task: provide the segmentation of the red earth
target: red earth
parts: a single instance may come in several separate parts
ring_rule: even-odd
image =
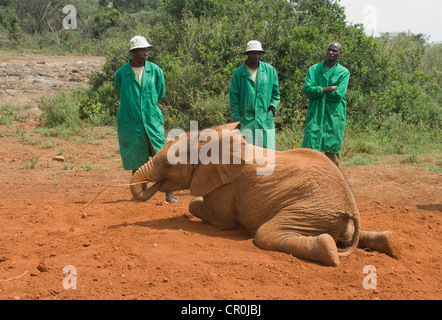
[[[282,253],[262,250],[255,246],[253,240],[244,230],[224,231],[203,223],[189,214],[188,205],[192,197],[187,190],[175,192],[180,204],[166,204],[164,194],[157,194],[148,202],[134,202],[127,186],[104,187],[108,184],[120,185],[129,183],[130,173],[122,169],[115,129],[99,128],[72,139],[45,137],[34,132],[36,122],[29,117],[10,126],[0,126],[0,261],[0,299],[8,300],[133,299],[171,300],[186,299],[255,299],[259,300],[300,299],[364,300],[369,299],[424,299],[441,300],[441,247],[442,175],[404,166],[355,166],[342,169],[353,189],[360,212],[363,230],[390,230],[396,233],[401,243],[402,253],[398,261],[382,253],[358,249],[349,257],[341,258],[339,267],[327,267]],[[0,76],[2,88],[2,105],[7,93],[18,95],[10,101],[23,102],[24,112],[34,110],[37,92],[29,92],[33,84],[15,84],[13,91],[3,92],[10,85]],[[32,56],[24,57],[30,65],[43,66],[59,60],[74,62],[91,58],[98,65],[103,61],[96,58]],[[21,62],[15,58],[3,58],[0,65],[15,63],[17,69]],[[366,269],[366,265],[376,269],[376,283],[366,280],[375,275]],[[67,270],[75,271],[77,277],[73,279]],[[81,85],[87,82],[84,78],[74,84]],[[65,69],[72,70],[72,64]]]

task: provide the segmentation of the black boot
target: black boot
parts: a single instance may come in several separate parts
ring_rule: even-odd
[[[167,192],[166,195],[166,202],[171,203],[179,203],[179,201],[174,195],[172,192]]]

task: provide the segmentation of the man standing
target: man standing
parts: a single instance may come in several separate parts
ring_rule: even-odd
[[[165,137],[163,115],[157,103],[165,96],[165,82],[163,72],[156,64],[147,61],[149,49],[151,46],[143,36],[136,36],[130,40],[130,51],[132,58],[130,61],[118,69],[115,75],[115,89],[120,99],[120,103],[117,114],[118,139],[123,166],[124,170],[132,170],[132,174],[158,152],[166,144]],[[170,203],[175,203],[179,202],[172,193],[166,193],[166,201]]]
[[[276,70],[269,64],[260,61],[261,57],[265,53],[259,41],[252,40],[248,42],[246,51],[244,52],[247,56],[247,61],[241,66],[235,70],[232,77],[229,98],[229,107],[233,120],[241,122],[241,131],[248,142],[269,149],[275,149],[275,133],[274,116],[280,101],[279,85]]]
[[[301,147],[314,149],[325,153],[339,168],[339,157],[342,148],[342,144],[346,121],[346,106],[347,104],[345,96],[350,76],[350,72],[343,66],[339,64],[338,60],[342,53],[342,45],[337,42],[333,42],[328,45],[326,53],[326,61],[312,66],[308,70],[303,90],[309,99],[309,102],[304,130],[305,132]]]

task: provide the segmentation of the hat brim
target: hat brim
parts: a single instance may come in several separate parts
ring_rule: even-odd
[[[243,52],[245,54],[249,52],[259,52],[263,53],[267,52],[263,50],[259,50],[249,49],[251,50],[247,50]]]
[[[140,46],[132,48],[129,50],[127,51],[130,52],[136,49],[150,48],[154,47],[151,45],[147,45],[149,46]]]

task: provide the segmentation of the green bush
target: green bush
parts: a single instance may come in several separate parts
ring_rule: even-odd
[[[16,42],[21,34],[20,21],[15,12],[12,8],[6,7],[7,8],[0,7],[0,27],[1,27],[5,28],[9,35],[10,40]]]
[[[119,102],[113,87],[114,74],[131,56],[127,53],[129,39],[136,34],[144,35],[153,45],[149,60],[159,65],[164,71],[166,83],[166,95],[160,103],[164,116],[166,129],[178,128],[187,129],[191,120],[198,120],[201,128],[229,122],[228,95],[232,73],[247,59],[243,53],[246,43],[251,39],[261,40],[266,51],[262,59],[276,67],[282,100],[275,118],[278,149],[300,147],[308,100],[302,90],[307,70],[310,66],[324,60],[326,46],[335,39],[343,44],[344,52],[340,62],[350,70],[351,76],[347,96],[348,103],[347,114],[348,121],[343,153],[351,158],[358,154],[408,154],[412,152],[434,152],[440,148],[442,112],[441,74],[442,44],[429,44],[425,35],[406,32],[394,34],[384,34],[377,38],[366,35],[362,25],[347,24],[344,8],[335,0],[260,0],[162,0],[115,1],[115,8],[106,8],[107,1],[98,0],[92,1],[74,0],[81,22],[78,30],[48,30],[48,21],[56,10],[47,12],[45,17],[38,14],[49,5],[50,0],[41,0],[32,8],[33,16],[26,9],[32,0],[23,0],[13,6],[13,0],[0,5],[0,42],[3,47],[36,51],[103,54],[107,59],[101,70],[90,75],[90,89],[75,91],[72,96],[60,96],[42,101],[44,124],[70,126],[74,123],[89,123],[95,125],[114,125]],[[28,44],[25,49],[15,46],[21,42]],[[63,112],[69,113],[72,118],[61,116]],[[57,105],[65,106],[64,110],[58,110]]]
[[[281,151],[293,149],[302,147],[301,146],[301,145],[304,133],[299,127],[295,127],[291,128],[286,128],[276,132],[276,148]]]
[[[40,124],[47,127],[53,128],[61,126],[75,129],[76,128],[80,128],[82,126],[82,122],[80,118],[79,107],[76,101],[69,95],[65,92],[62,91],[58,93],[53,98],[43,97],[38,107],[42,112],[40,119]]]
[[[114,125],[116,121],[116,116],[118,105],[118,101],[114,87],[112,83],[105,83],[96,90],[88,89],[87,90],[79,89],[74,91],[74,96],[76,100],[79,108],[80,118],[87,121],[94,126]]]
[[[177,129],[190,130],[190,121],[198,121],[198,126],[200,130],[228,122],[229,117],[228,100],[228,96],[225,94],[221,94],[216,96],[202,97],[198,97],[190,103],[190,106],[186,113],[177,112],[176,109],[162,105],[163,112],[165,116],[165,126],[166,130]]]
[[[10,104],[5,104],[0,106],[0,125],[3,125],[10,126],[14,120],[16,116],[16,114],[14,106]]]

